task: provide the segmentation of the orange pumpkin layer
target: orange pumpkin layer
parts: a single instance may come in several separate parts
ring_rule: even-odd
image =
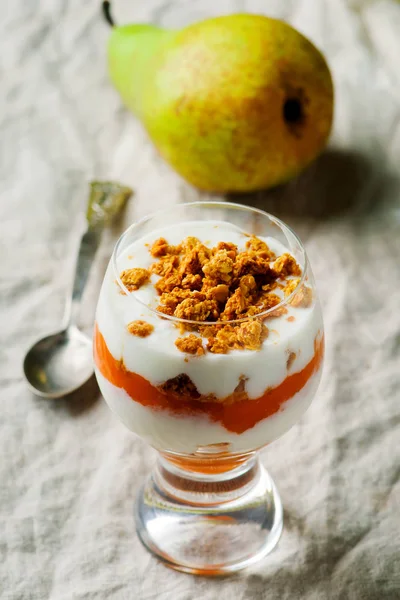
[[[109,351],[104,338],[96,324],[94,336],[94,354],[95,362],[101,373],[108,381],[117,387],[124,389],[131,398],[142,405],[156,409],[163,409],[178,415],[206,415],[213,421],[220,423],[229,431],[240,434],[251,428],[259,422],[277,412],[283,403],[291,398],[304,387],[307,382],[320,367],[324,351],[324,345],[323,336],[315,340],[314,345],[315,350],[314,355],[310,361],[301,371],[289,375],[276,387],[267,389],[263,395],[256,399],[236,399],[229,397],[223,402],[204,402],[169,392],[162,391],[138,374],[128,371],[125,367],[122,360],[116,360]]]

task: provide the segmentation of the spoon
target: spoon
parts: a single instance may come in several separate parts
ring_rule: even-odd
[[[81,387],[93,374],[92,341],[77,328],[77,320],[80,303],[94,256],[99,245],[103,228],[118,214],[132,194],[131,189],[112,182],[91,182],[90,193],[86,217],[87,227],[81,239],[78,255],[72,292],[67,300],[62,329],[39,340],[30,348],[25,356],[23,367],[25,377],[30,388],[35,394],[47,398],[59,398],[67,395]]]

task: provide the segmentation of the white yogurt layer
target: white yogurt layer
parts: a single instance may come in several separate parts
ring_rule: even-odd
[[[279,411],[257,423],[254,427],[239,434],[228,431],[221,425],[211,421],[207,416],[175,416],[165,411],[155,410],[133,401],[124,390],[115,386],[105,379],[96,367],[96,374],[101,391],[110,407],[125,425],[129,429],[158,450],[170,451],[179,453],[192,454],[201,446],[224,443],[230,444],[227,452],[238,453],[257,449],[275,440],[289,430],[300,418],[310,405],[319,384],[321,369],[311,377],[305,386],[293,397],[282,405]]]
[[[314,302],[309,308],[296,308],[288,306],[288,313],[278,318],[268,319],[269,334],[259,351],[243,350],[233,350],[226,354],[215,354],[208,352],[201,356],[194,356],[183,353],[175,347],[175,340],[181,335],[172,321],[161,318],[150,309],[158,305],[158,295],[153,285],[159,278],[153,274],[150,283],[127,295],[122,295],[110,263],[104,281],[99,300],[96,319],[98,326],[113,357],[118,360],[122,359],[127,369],[140,375],[156,386],[183,373],[187,374],[201,394],[214,394],[220,398],[230,395],[235,389],[241,377],[246,377],[246,391],[249,398],[259,398],[267,388],[278,386],[290,374],[301,370],[314,356],[314,341],[318,333],[322,331],[322,322],[319,304]],[[221,241],[237,244],[239,250],[245,250],[245,244],[249,237],[237,227],[226,222],[210,221],[178,224],[155,232],[133,243],[117,259],[119,273],[126,269],[137,267],[147,268],[156,260],[150,255],[149,248],[157,238],[163,237],[171,244],[176,245],[189,235],[194,236],[210,248]],[[154,326],[153,334],[145,338],[134,336],[127,331],[127,324],[138,319],[145,320]],[[281,243],[272,238],[262,238],[278,256],[288,251]],[[297,355],[288,372],[287,361],[289,351]],[[137,404],[137,411],[148,411]],[[118,397],[128,399],[120,390]],[[288,321],[288,317],[294,317],[294,321]]]

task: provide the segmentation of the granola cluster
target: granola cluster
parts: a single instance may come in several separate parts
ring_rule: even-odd
[[[129,291],[135,291],[150,280],[150,274],[148,270],[143,268],[134,268],[132,269],[124,270],[120,275],[120,279],[127,289]]]
[[[287,253],[277,257],[264,241],[253,235],[248,238],[245,251],[240,251],[234,243],[220,242],[213,248],[209,248],[194,237],[188,237],[175,247],[162,237],[156,240],[149,250],[155,261],[148,270],[139,268],[128,269],[121,273],[121,280],[130,292],[149,282],[151,273],[160,276],[154,286],[159,296],[158,312],[173,316],[192,323],[179,323],[181,333],[188,331],[195,332],[178,338],[175,343],[178,349],[188,354],[197,355],[204,354],[203,338],[207,338],[206,349],[213,353],[225,353],[234,349],[258,350],[269,332],[265,322],[267,318],[276,317],[286,313],[287,309],[281,306],[266,314],[262,314],[280,304],[283,298],[291,295],[299,286],[301,270],[293,256]],[[291,299],[292,306],[309,306],[312,301],[312,290],[303,284]],[[227,322],[253,317],[236,325]]]
[[[128,331],[133,335],[140,337],[147,337],[153,332],[154,326],[142,320],[137,320],[129,323],[127,326]]]

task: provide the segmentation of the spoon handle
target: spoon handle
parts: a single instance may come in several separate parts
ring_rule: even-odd
[[[91,182],[90,187],[90,192],[86,216],[88,227],[81,239],[76,265],[72,294],[68,297],[63,318],[63,328],[65,329],[71,324],[77,324],[80,303],[94,257],[100,242],[103,229],[121,210],[132,194],[131,189],[113,182]]]
[[[88,229],[82,236],[79,249],[76,265],[75,275],[72,292],[67,301],[64,314],[63,323],[64,330],[71,324],[76,324],[81,300],[83,293],[94,257],[100,242],[102,229],[98,229],[92,230]]]

